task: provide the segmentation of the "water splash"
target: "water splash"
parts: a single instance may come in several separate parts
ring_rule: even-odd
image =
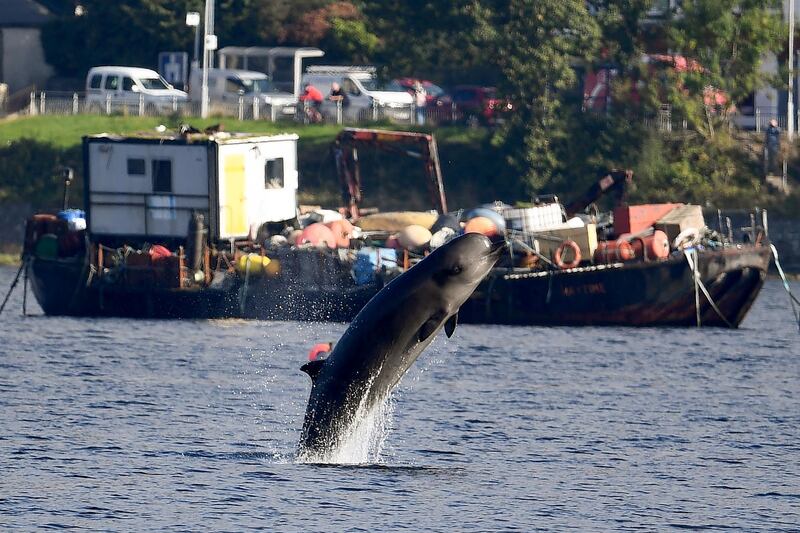
[[[341,435],[338,444],[325,458],[325,462],[341,464],[372,464],[381,462],[384,446],[391,428],[395,404],[391,396],[368,411],[359,408],[354,421],[350,428]]]
[[[379,402],[370,409],[366,405],[367,394],[365,394],[358,408],[351,424],[339,431],[336,440],[329,449],[321,453],[308,453],[302,452],[298,457],[298,462],[311,463],[350,464],[375,464],[381,462],[386,440],[391,429],[395,404],[392,395]]]

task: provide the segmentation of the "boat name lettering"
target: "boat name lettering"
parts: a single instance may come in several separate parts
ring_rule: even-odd
[[[602,282],[575,286],[569,286],[563,287],[563,292],[564,296],[588,295],[591,294],[606,294],[606,289]]]

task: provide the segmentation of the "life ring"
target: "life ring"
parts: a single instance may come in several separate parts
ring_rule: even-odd
[[[567,240],[562,242],[556,250],[554,256],[554,262],[560,269],[569,269],[577,267],[580,263],[581,259],[581,253],[579,245],[574,240]],[[568,263],[564,261],[564,253],[568,247],[571,249],[574,257],[573,260]]]
[[[687,228],[679,233],[673,242],[673,248],[680,250],[689,247],[699,242],[700,236],[700,231],[695,228]]]

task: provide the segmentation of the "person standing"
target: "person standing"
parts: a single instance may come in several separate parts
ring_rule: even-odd
[[[771,119],[765,135],[765,166],[766,174],[774,173],[777,169],[780,155],[780,138],[781,132],[776,119]]]
[[[419,125],[425,125],[425,113],[427,102],[427,93],[421,82],[418,79],[414,84],[414,93],[417,123]]]
[[[348,97],[341,87],[339,83],[333,82],[331,85],[331,89],[328,98],[330,101],[337,102],[341,102],[341,107],[346,107],[348,104]]]

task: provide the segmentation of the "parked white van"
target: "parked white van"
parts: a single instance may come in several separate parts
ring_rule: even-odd
[[[97,107],[103,110],[108,103],[115,107],[121,105],[132,106],[143,103],[146,109],[167,112],[172,110],[173,105],[188,101],[188,95],[184,92],[176,89],[168,83],[155,71],[144,68],[121,66],[98,66],[90,69],[87,75],[86,84],[86,103],[88,107]]]
[[[297,99],[292,93],[280,92],[266,74],[254,71],[231,69],[209,68],[208,73],[208,82],[209,100],[212,104],[219,102],[226,104],[238,104],[240,97],[244,99],[245,104],[251,104],[254,97],[264,104],[276,107],[278,113],[286,115],[294,115],[296,108]],[[190,78],[190,99],[198,103],[201,99],[202,69],[193,69]]]
[[[407,91],[387,90],[380,90],[379,84],[374,67],[334,66],[312,66],[307,68],[306,72],[303,77],[303,85],[309,83],[319,89],[326,98],[330,93],[332,83],[336,82],[347,96],[348,104],[342,111],[344,116],[347,120],[356,120],[369,118],[375,107],[379,108],[382,116],[399,121],[411,121],[413,98]],[[323,113],[330,117],[335,116],[336,104],[326,99],[322,107]]]

